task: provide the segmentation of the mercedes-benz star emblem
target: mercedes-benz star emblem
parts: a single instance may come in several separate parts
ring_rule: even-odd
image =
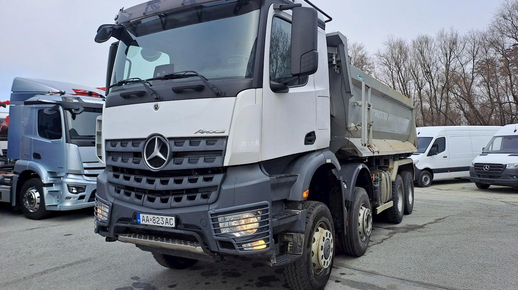
[[[484,171],[489,171],[490,167],[489,165],[484,165],[483,168]]]
[[[170,156],[170,146],[166,138],[158,135],[153,136],[149,137],[144,146],[143,153],[145,163],[148,168],[153,171],[158,171],[164,168],[167,164],[169,160]]]

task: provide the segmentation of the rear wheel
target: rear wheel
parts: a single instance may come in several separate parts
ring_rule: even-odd
[[[398,174],[395,181],[392,185],[392,194],[393,206],[386,211],[386,217],[387,221],[392,223],[397,224],[401,223],[404,213],[404,186],[403,181],[401,175]]]
[[[475,183],[475,186],[476,184],[477,188],[482,189],[487,189],[491,186],[488,184]]]
[[[152,252],[152,254],[155,260],[162,266],[167,268],[176,269],[186,269],[196,264],[197,260],[186,258],[168,255],[157,252]]]
[[[306,201],[303,206],[307,210],[306,215],[306,223],[304,247],[302,257],[295,262],[286,266],[284,269],[285,278],[291,289],[305,290],[318,289],[323,289],[329,278],[333,264],[334,256],[334,227],[331,214],[326,205],[320,202],[312,201]]]
[[[429,171],[423,170],[419,175],[419,177],[417,181],[418,186],[423,187],[427,187],[431,185],[433,179],[431,174]]]
[[[345,246],[344,250],[347,255],[358,257],[362,256],[366,252],[370,240],[370,236],[372,232],[372,213],[369,199],[366,190],[360,187],[356,187],[354,191],[354,201],[348,204],[348,220],[346,230],[346,235],[344,245]]]
[[[404,210],[404,214],[411,214],[413,210],[414,204],[414,187],[413,176],[411,172],[407,171],[403,171],[401,175],[403,180],[404,192],[405,197]]]
[[[45,202],[42,181],[38,178],[33,178],[26,181],[23,185],[20,192],[20,199],[23,213],[27,218],[36,220],[44,218],[48,216],[51,213],[45,209]]]

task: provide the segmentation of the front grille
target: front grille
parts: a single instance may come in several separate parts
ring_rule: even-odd
[[[494,177],[499,177],[502,172],[503,172],[505,168],[505,164],[484,163],[475,163],[474,165],[474,169],[477,174],[481,177],[493,178]]]
[[[106,159],[109,189],[114,197],[131,203],[145,206],[149,208],[160,209],[190,206],[213,203],[217,198],[220,185],[223,181],[225,173],[223,167],[224,151],[226,144],[226,137],[214,138],[205,138],[169,138],[168,142],[171,149],[171,158],[161,171],[156,172],[149,170],[143,159],[143,154],[145,139],[133,140],[112,140],[106,142]]]

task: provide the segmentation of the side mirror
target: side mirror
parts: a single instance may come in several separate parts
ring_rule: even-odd
[[[44,112],[47,115],[51,115],[57,113],[55,112],[59,112],[59,105],[55,105],[49,108],[44,109],[43,113]]]
[[[318,27],[318,15],[315,9],[307,7],[294,7],[292,10],[292,24],[291,47],[291,75],[301,77],[306,76],[316,73],[318,66],[318,53],[317,49],[318,43],[317,39]]]
[[[103,24],[105,25],[101,25],[97,30],[97,33],[94,40],[95,40],[96,43],[103,43],[109,40],[113,35],[113,33],[115,25],[113,24]]]
[[[434,156],[438,154],[438,145],[433,145],[430,149],[429,154],[428,152],[428,156]]]

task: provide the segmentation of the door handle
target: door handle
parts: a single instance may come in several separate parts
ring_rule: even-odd
[[[37,153],[33,153],[33,158],[36,159],[41,159],[41,155]]]
[[[447,158],[449,156],[443,156],[443,158]]]

